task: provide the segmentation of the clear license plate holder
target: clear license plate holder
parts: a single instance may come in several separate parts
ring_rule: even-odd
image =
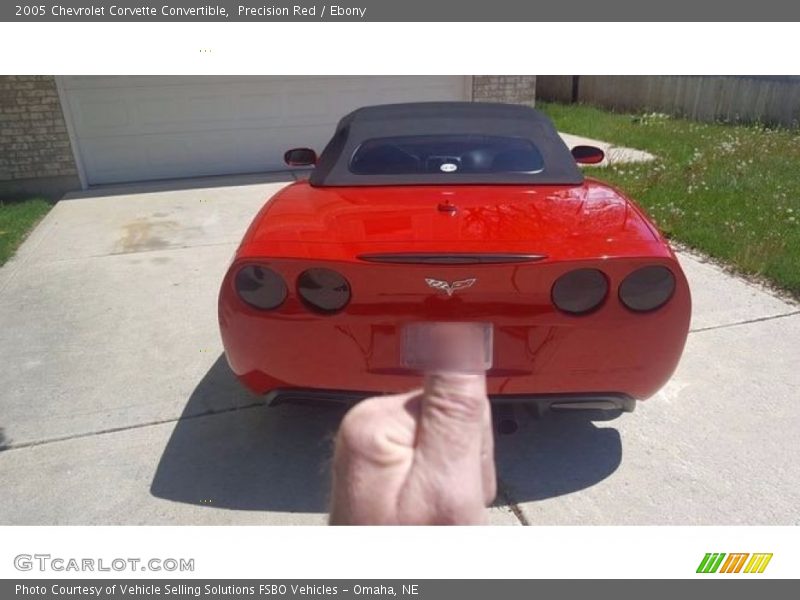
[[[493,358],[493,324],[488,322],[460,322],[432,321],[430,322],[411,322],[404,325],[401,330],[401,343],[400,354],[402,367],[419,372],[439,372],[443,371],[471,373],[487,372],[492,366]]]

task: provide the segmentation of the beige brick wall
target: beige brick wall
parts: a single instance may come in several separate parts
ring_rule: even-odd
[[[477,102],[502,102],[534,106],[535,100],[536,75],[475,75],[473,79],[473,100]]]
[[[21,185],[23,180],[76,180],[78,175],[55,83],[54,76],[0,76],[0,181],[8,187],[16,182]]]

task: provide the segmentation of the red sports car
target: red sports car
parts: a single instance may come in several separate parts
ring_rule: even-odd
[[[308,180],[289,184],[267,201],[250,226],[223,281],[219,298],[219,320],[227,360],[245,386],[274,400],[297,399],[353,400],[369,395],[407,390],[418,385],[419,376],[403,358],[403,331],[419,322],[471,322],[491,324],[493,339],[492,367],[486,375],[490,398],[496,402],[530,402],[544,408],[600,408],[632,410],[636,401],[653,395],[669,379],[680,359],[690,322],[690,291],[674,252],[637,205],[613,187],[584,176],[576,163],[599,163],[603,151],[583,145],[569,151],[546,116],[528,107],[477,103],[418,103],[363,107],[344,117],[319,157],[308,147],[289,150],[285,158],[289,166],[315,165]]]

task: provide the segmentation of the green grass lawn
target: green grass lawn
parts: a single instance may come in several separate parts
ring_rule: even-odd
[[[590,174],[618,186],[641,204],[667,236],[724,261],[742,272],[764,277],[800,298],[800,132],[749,125],[706,124],[655,114],[634,115],[614,113],[588,106],[537,103],[537,107],[549,114],[561,131],[648,151],[659,158],[654,163],[630,164],[604,169],[591,169]]]
[[[0,265],[4,264],[14,253],[29,232],[50,209],[52,205],[44,199],[37,198],[18,202],[0,202]]]

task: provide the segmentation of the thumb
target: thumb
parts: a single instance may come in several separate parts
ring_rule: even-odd
[[[427,462],[437,464],[442,468],[447,468],[467,462],[480,461],[483,433],[482,429],[490,409],[486,391],[485,374],[446,373],[441,372],[426,375],[421,401],[418,430],[417,451],[422,454]]]

